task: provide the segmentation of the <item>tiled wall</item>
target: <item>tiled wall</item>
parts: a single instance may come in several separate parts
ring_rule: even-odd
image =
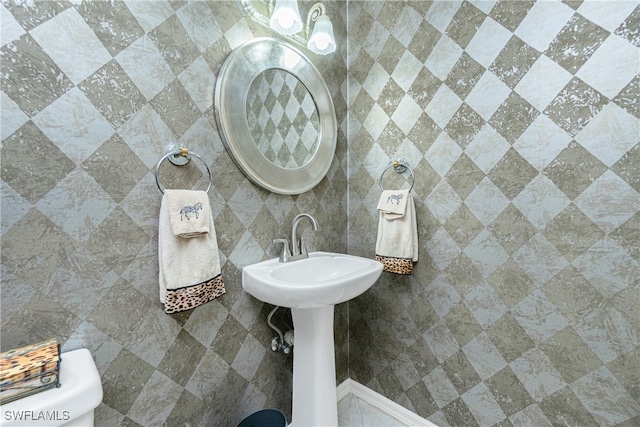
[[[98,426],[133,425],[235,425],[244,415],[267,406],[291,412],[291,357],[272,353],[269,347],[274,334],[265,323],[270,309],[241,290],[240,267],[277,254],[271,239],[287,236],[293,216],[303,211],[315,215],[321,226],[314,244],[324,249],[346,252],[346,135],[339,130],[337,153],[327,177],[314,190],[295,197],[272,195],[248,182],[228,157],[216,129],[212,104],[216,75],[229,52],[240,43],[268,34],[245,18],[237,1],[1,1],[2,115],[2,230],[2,351],[55,336],[65,349],[90,348],[102,377],[105,397],[96,414]],[[155,183],[154,168],[169,143],[183,143],[209,163],[214,180],[210,193],[227,295],[192,311],[168,316],[158,301],[157,220],[161,195]],[[327,58],[311,57],[327,78],[340,123],[345,126],[346,106],[343,87],[346,78],[345,3],[327,2],[342,51]],[[207,182],[196,159],[181,169],[164,162],[160,175],[163,186],[205,188]],[[346,379],[346,306],[340,306],[336,314],[339,379]],[[286,329],[287,316],[283,309],[275,322]]]
[[[640,88],[640,8],[635,1],[421,1],[349,2],[349,252],[372,257],[376,241],[378,178],[391,159],[407,157],[417,177],[413,191],[418,217],[420,257],[412,277],[385,275],[372,289],[350,304],[350,377],[395,400],[441,426],[639,425],[640,421],[639,357],[640,267]],[[389,189],[401,184],[398,174],[386,172],[384,186]]]

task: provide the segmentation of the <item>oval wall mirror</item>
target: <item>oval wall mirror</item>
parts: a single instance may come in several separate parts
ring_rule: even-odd
[[[236,48],[226,59],[218,76],[214,98],[215,115],[222,140],[233,161],[252,182],[274,193],[291,195],[306,192],[319,183],[326,174],[334,157],[337,135],[337,121],[330,93],[320,73],[305,55],[286,43],[274,38],[259,38],[248,42]]]

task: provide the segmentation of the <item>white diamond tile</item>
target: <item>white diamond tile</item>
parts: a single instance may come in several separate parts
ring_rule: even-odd
[[[608,363],[638,346],[638,333],[636,329],[628,323],[624,316],[607,302],[605,302],[588,313],[573,326],[578,335],[584,340],[589,347],[604,363]]]
[[[98,329],[90,323],[91,322],[83,321],[75,330],[62,346],[61,351],[65,352],[81,348],[86,348],[91,349],[91,354],[95,361],[96,366],[100,374],[103,375],[107,368],[116,357],[122,348],[121,344]]]
[[[568,146],[571,141],[570,135],[568,134],[545,115],[541,114],[534,121],[523,133],[513,145],[517,152],[539,171],[541,171],[550,163]]]
[[[285,198],[279,195],[274,193],[270,193],[268,198],[264,203],[267,208],[272,215],[276,218],[286,218],[289,213],[294,205],[294,201],[290,198]]]
[[[535,401],[540,402],[545,398],[567,385],[562,376],[555,368],[549,359],[540,349],[536,347],[527,352],[510,364],[510,367]]]
[[[168,418],[181,395],[183,391],[182,387],[166,376],[156,369],[127,413],[127,417],[140,425],[156,425],[161,424]],[[162,390],[162,393],[158,394],[157,390]]]
[[[453,68],[464,51],[461,47],[456,44],[452,39],[445,35],[443,35],[438,41],[425,63],[427,67],[435,76],[444,81],[447,77],[452,68]]]
[[[76,86],[112,59],[111,56],[94,33],[75,8],[71,7],[31,30],[30,33],[47,54],[53,59],[58,66]],[[82,57],[82,61],[77,60]]]
[[[124,0],[125,4],[145,31],[148,32],[154,29],[172,15],[174,11],[170,3],[164,0],[145,1],[135,0]]]
[[[597,0],[585,0],[576,11],[581,15],[612,33],[633,11],[638,5],[637,1],[621,0],[611,0],[607,1]]]
[[[443,84],[439,88],[425,109],[425,111],[436,123],[440,128],[444,129],[463,102],[448,86]]]
[[[525,216],[531,223],[539,229],[544,229],[548,222],[557,216],[570,202],[566,195],[554,185],[552,181],[544,175],[539,174],[523,189],[513,201],[513,203]]]
[[[90,237],[91,232],[96,229],[117,205],[111,198],[96,182],[93,178],[80,168],[76,168],[64,178],[58,182],[56,186],[37,203],[36,207],[73,238],[81,242],[86,242]],[[60,215],[60,212],[68,212],[68,215]]]
[[[512,36],[512,33],[488,16],[478,29],[476,33],[465,49],[469,55],[486,68],[490,68],[489,67],[500,53]]]
[[[588,374],[574,382],[570,387],[586,409],[590,411],[601,425],[616,425],[630,419],[635,419],[640,412],[640,403],[630,395],[616,377],[604,366]],[[634,424],[633,420],[630,425]]]
[[[37,114],[32,120],[49,139],[63,152],[77,164],[83,163],[98,147],[112,136],[115,131],[112,126],[77,87],[74,87]]]
[[[531,405],[516,413],[509,417],[509,419],[512,423],[512,425],[521,426],[550,427],[553,427],[553,425],[548,419],[544,413],[538,405]]]
[[[363,49],[374,59],[378,58],[384,47],[390,35],[389,31],[381,24],[377,21],[374,21],[370,31],[363,44]]]
[[[449,329],[441,319],[428,331],[423,336],[424,339],[434,355],[441,364],[461,349],[457,341]]]
[[[362,166],[364,166],[368,173],[372,177],[376,180],[376,184],[373,188],[379,189],[377,185],[382,172],[389,164],[389,157],[382,149],[378,144],[374,144],[369,152],[363,161]],[[377,205],[377,197],[376,199],[376,207]],[[391,173],[388,170],[387,173]],[[373,205],[372,208],[376,208]]]
[[[483,328],[487,328],[499,319],[508,311],[508,307],[504,304],[491,286],[486,283],[482,283],[474,287],[464,298],[465,304],[470,310],[474,317]]]
[[[513,260],[519,265],[538,287],[542,286],[550,279],[565,268],[569,264],[566,260],[558,251],[553,244],[546,239],[541,233],[538,233],[520,248],[517,252],[512,255]]]
[[[445,176],[451,167],[459,158],[462,153],[462,150],[458,144],[445,132],[441,132],[435,141],[427,151],[424,157],[434,169],[441,177]]]
[[[624,248],[619,245],[611,238],[606,237],[596,243],[576,259],[572,263],[581,273],[605,298],[609,298],[627,287],[640,282],[640,264],[629,255]]]
[[[177,140],[170,129],[164,122],[157,112],[148,104],[135,113],[134,116],[119,128],[118,133],[122,138],[143,162],[149,168],[153,168],[165,153],[165,149],[171,144],[177,143]]]
[[[0,92],[0,107],[2,111],[2,124],[0,127],[0,139],[4,139],[12,134],[29,120],[28,116],[24,114],[17,104],[8,96],[4,92]]]
[[[154,43],[145,35],[134,42],[118,54],[115,58],[126,73],[146,98],[149,101],[167,86],[175,77],[169,66],[163,58]]]
[[[471,364],[482,380],[486,380],[504,368],[507,364],[502,356],[485,332],[482,332],[465,345],[462,350]]]
[[[378,104],[374,104],[374,105],[362,124],[374,140],[378,139],[388,122],[389,118],[382,108]]]
[[[604,107],[597,116],[592,119],[575,137],[575,138],[583,147],[605,164],[610,167],[616,162],[635,145],[640,142],[640,120],[639,120],[617,105],[613,101]]]
[[[543,52],[547,49],[558,33],[567,23],[574,13],[573,9],[559,1],[540,1],[535,3],[516,30],[515,35],[537,50]]]
[[[158,366],[180,332],[181,328],[178,323],[174,321],[159,310],[149,310],[147,313],[141,314],[143,319],[137,326],[126,343],[127,349],[141,358],[154,367]]]
[[[236,319],[245,329],[250,330],[253,326],[260,313],[260,309],[263,303],[245,292],[241,292],[230,311],[231,313]],[[240,244],[234,249],[234,253],[239,253],[245,246],[246,242],[252,241],[253,239],[247,231],[240,240]],[[247,263],[247,260],[251,260],[252,253],[249,251],[244,257],[243,263]],[[244,265],[235,264],[240,260],[238,258],[234,264],[240,270]],[[261,258],[252,258],[256,260]]]
[[[481,273],[484,278],[487,278],[494,270],[505,262],[509,257],[502,247],[502,246],[488,230],[484,229],[463,251],[472,261]]]
[[[414,8],[408,5],[405,5],[402,11],[396,20],[392,30],[394,36],[404,47],[408,47],[414,36],[418,31],[423,18],[421,14],[417,12]]]
[[[373,100],[377,100],[385,86],[390,76],[380,64],[376,62],[372,67],[367,76],[362,86]],[[354,79],[348,79],[351,80],[356,80]]]
[[[579,195],[574,201],[581,211],[603,230],[608,233],[614,230],[629,219],[633,215],[640,210],[640,195],[614,172],[607,170],[590,186]]]
[[[0,42],[2,46],[3,46],[17,39],[21,36],[26,32],[22,27],[15,19],[12,14],[8,11],[4,5],[0,4]]]
[[[438,267],[442,271],[459,256],[460,250],[457,244],[443,227],[440,227],[429,241],[425,244],[425,248],[434,262]]]
[[[506,139],[499,134],[495,129],[488,124],[485,124],[472,140],[465,150],[468,157],[472,159],[475,164],[487,175],[509,149],[511,146]]]
[[[216,81],[216,77],[205,60],[200,56],[178,76],[184,87],[201,112],[207,111],[213,104],[213,97]]]
[[[194,373],[185,388],[187,390],[200,399],[204,399],[221,386],[230,368],[229,364],[216,353],[212,350],[207,350],[200,361]]]
[[[465,200],[464,202],[471,211],[484,226],[490,225],[510,203],[509,199],[495,186],[489,178],[485,177],[474,189]]]
[[[423,381],[437,405],[441,408],[457,398],[458,394],[455,388],[449,379],[446,373],[442,367],[438,366],[425,377]]]
[[[580,69],[575,75],[604,95],[610,99],[614,98],[638,73],[640,69],[640,49],[636,47],[624,39],[613,34],[608,37],[596,51]]]
[[[506,417],[500,406],[486,384],[483,381],[462,395],[462,399],[466,404],[469,410],[480,425],[489,426],[495,425],[506,418]]]
[[[228,30],[223,34],[226,40],[232,50],[253,38],[251,31],[248,25],[245,20],[242,20],[237,22]]]
[[[149,171],[136,185],[121,202],[122,209],[135,221],[135,223],[151,235],[156,235],[158,228],[158,215],[162,195],[159,190],[156,183],[154,174]]]
[[[247,227],[252,223],[258,213],[263,202],[258,191],[257,187],[252,184],[247,180],[244,179],[227,203],[242,224]]]
[[[511,89],[507,86],[491,72],[485,72],[464,101],[470,106],[484,119],[488,121],[503,102],[511,93]]]
[[[188,2],[185,6],[180,8],[176,13],[190,37],[201,53],[203,53],[212,45],[222,37],[222,33],[212,12],[206,2]]]
[[[443,225],[448,219],[458,208],[462,204],[462,200],[451,186],[446,181],[441,180],[436,186],[429,196],[424,200],[427,207],[438,220]]]
[[[461,301],[460,296],[453,286],[449,282],[445,274],[439,274],[436,278],[429,283],[424,292],[429,301],[440,317],[444,317],[453,307]]]
[[[251,381],[261,362],[266,351],[263,345],[250,334],[248,334],[241,346],[236,356],[231,365],[232,368],[239,374],[248,381]]]
[[[411,86],[414,82],[416,78],[423,66],[421,62],[417,60],[413,54],[407,49],[403,54],[398,63],[391,76],[394,80],[404,91],[408,91]]]
[[[468,0],[468,2],[472,4],[477,8],[482,11],[486,14],[489,14],[492,9],[494,6],[498,1],[499,0]]]
[[[541,55],[534,63],[516,86],[514,90],[539,111],[543,111],[572,78],[572,75],[562,67],[544,55]]]
[[[391,117],[391,118],[404,134],[408,134],[414,126],[424,111],[419,106],[410,95],[405,95]]]
[[[0,183],[0,190],[2,194],[2,215],[0,216],[1,230],[0,234],[3,234],[11,228],[16,223],[31,209],[32,205],[3,180]]]
[[[462,3],[462,0],[452,0],[450,1],[438,1],[433,3],[427,12],[425,16],[429,23],[442,33],[444,33],[457,12]]]
[[[518,322],[535,342],[541,342],[545,341],[568,325],[568,321],[560,313],[542,291],[536,289],[530,295],[523,299],[520,303],[513,307],[511,311],[514,317]]]

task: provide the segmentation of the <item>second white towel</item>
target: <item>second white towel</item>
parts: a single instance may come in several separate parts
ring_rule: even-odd
[[[166,313],[173,313],[194,308],[224,294],[225,289],[221,271],[219,254],[213,218],[210,213],[206,216],[209,232],[197,238],[183,238],[176,235],[172,232],[169,208],[166,191],[161,204],[159,219],[158,251],[159,259],[159,287],[160,301],[164,303]]]
[[[384,271],[399,274],[412,274],[413,263],[418,261],[418,240],[415,207],[412,197],[408,190],[402,191],[384,191],[380,199],[378,207],[379,213],[378,232],[376,244],[376,259],[383,264]],[[404,200],[405,209],[401,213],[395,208],[391,213],[388,205],[393,201],[389,196],[402,194],[402,198],[397,197],[394,199],[400,202]]]

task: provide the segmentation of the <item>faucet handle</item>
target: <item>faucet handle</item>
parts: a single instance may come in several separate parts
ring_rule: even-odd
[[[308,251],[306,243],[306,239],[313,237],[313,233],[311,232],[308,233],[304,231],[300,238],[300,250],[301,254],[308,254]]]
[[[279,262],[288,262],[290,257],[291,257],[291,253],[289,247],[289,241],[286,239],[275,239],[274,238],[273,243],[283,243],[283,249],[279,258]]]

